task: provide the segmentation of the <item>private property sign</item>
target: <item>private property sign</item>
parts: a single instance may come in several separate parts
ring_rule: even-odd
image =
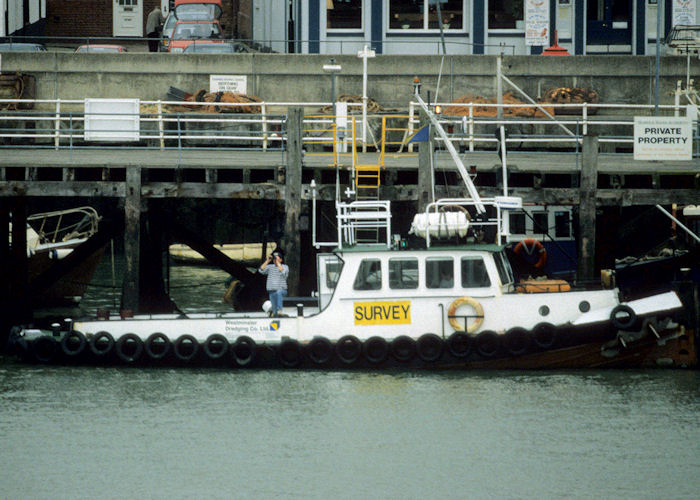
[[[690,118],[684,117],[634,117],[634,160],[692,160],[692,122]]]

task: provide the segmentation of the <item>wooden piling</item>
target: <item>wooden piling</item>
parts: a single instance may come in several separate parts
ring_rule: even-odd
[[[141,200],[141,166],[128,166],[126,173],[126,187],[125,192],[124,215],[125,224],[124,231],[125,268],[122,295],[122,302],[121,309],[137,312],[139,301],[140,232]]]
[[[598,136],[588,135],[583,138],[582,159],[582,165],[580,187],[579,218],[579,253],[578,274],[579,280],[591,280],[595,279],[596,196],[598,161]]]
[[[299,232],[299,219],[301,212],[302,151],[303,109],[299,107],[289,108],[288,121],[288,139],[287,146],[288,150],[285,180],[285,192],[284,196],[285,210],[285,218],[284,233],[281,244],[285,252],[285,260],[290,270],[288,281],[288,294],[297,296],[299,292],[299,280],[301,260],[301,240]]]

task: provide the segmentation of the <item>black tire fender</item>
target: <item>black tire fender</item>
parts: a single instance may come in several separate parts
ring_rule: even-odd
[[[485,358],[491,358],[496,355],[500,347],[501,342],[500,337],[495,331],[485,330],[478,334],[476,338],[476,349],[479,355]]]
[[[425,333],[416,341],[416,348],[419,358],[425,362],[434,362],[440,359],[443,353],[444,345],[442,338],[435,334],[431,333]]]
[[[530,333],[525,328],[519,327],[513,327],[506,332],[503,338],[503,344],[510,354],[514,356],[524,355],[529,350],[532,343],[532,339]]]
[[[406,335],[402,335],[391,340],[391,355],[397,360],[401,362],[409,362],[416,356],[416,341],[412,338]]]
[[[143,342],[141,338],[134,333],[126,333],[117,340],[115,346],[115,351],[120,360],[126,363],[134,363],[139,360],[143,351]],[[135,350],[131,353],[127,352],[126,349],[129,344],[133,344]]]
[[[33,356],[35,360],[41,363],[51,363],[55,358],[59,349],[59,345],[56,339],[48,335],[44,335],[32,341],[31,350]]]
[[[363,353],[365,357],[370,363],[377,364],[386,360],[389,352],[389,345],[387,341],[384,337],[377,336],[373,336],[364,341],[363,346]]]
[[[472,352],[474,341],[473,337],[465,332],[453,332],[447,340],[446,344],[449,353],[456,358],[461,359],[466,358]]]
[[[172,344],[168,336],[161,332],[157,332],[150,335],[146,340],[144,344],[144,349],[148,357],[153,360],[160,360],[166,357],[172,347]],[[158,350],[153,347],[159,343],[162,343],[162,349]]]
[[[256,356],[256,343],[250,336],[239,336],[231,347],[231,353],[234,361],[238,366],[242,367],[250,365],[254,360]]]
[[[108,356],[112,351],[115,345],[115,339],[108,331],[99,331],[90,339],[89,346],[91,352],[94,356],[102,358]]]
[[[287,339],[282,340],[278,347],[278,357],[281,364],[287,368],[294,368],[300,365],[303,359],[303,351],[300,343],[295,339],[285,338]]]
[[[637,319],[636,313],[634,311],[629,305],[623,304],[619,304],[612,309],[610,316],[611,321],[614,327],[620,330],[625,330],[632,327],[635,323]]]
[[[557,329],[552,323],[543,322],[536,325],[535,326],[532,331],[532,338],[535,344],[541,349],[551,349],[557,344],[558,338],[558,333]]]
[[[176,340],[173,344],[173,353],[177,359],[183,362],[190,362],[195,358],[199,350],[199,343],[193,335],[189,334],[184,334],[179,337]],[[183,351],[183,347],[186,345],[191,345],[192,347],[189,353]]]
[[[315,337],[306,345],[306,353],[310,360],[316,364],[325,364],[331,361],[334,352],[332,343],[325,337]]]
[[[225,336],[219,333],[215,333],[210,335],[203,344],[202,348],[207,357],[211,360],[219,360],[228,354],[229,347],[229,343]]]
[[[335,345],[335,351],[338,358],[341,362],[348,365],[356,362],[359,358],[362,352],[362,344],[357,337],[350,335],[345,335],[338,340]]]
[[[60,344],[63,354],[68,358],[75,359],[83,353],[88,343],[84,334],[76,330],[72,330],[65,334],[61,340]]]

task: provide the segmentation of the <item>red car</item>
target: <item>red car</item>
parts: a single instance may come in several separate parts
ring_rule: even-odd
[[[220,25],[218,21],[181,21],[176,23],[172,33],[169,45],[169,52],[176,53],[182,52],[186,47],[196,40],[223,40],[223,34]]]

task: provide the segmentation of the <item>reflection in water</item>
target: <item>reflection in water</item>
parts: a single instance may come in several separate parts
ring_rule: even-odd
[[[366,372],[230,371],[213,369],[163,369],[25,366],[0,363],[0,487],[5,498],[103,497],[176,498],[206,497],[361,498],[375,497],[416,498],[656,497],[693,498],[699,484],[700,443],[697,419],[700,409],[700,375],[696,372],[671,371],[378,373]]]

